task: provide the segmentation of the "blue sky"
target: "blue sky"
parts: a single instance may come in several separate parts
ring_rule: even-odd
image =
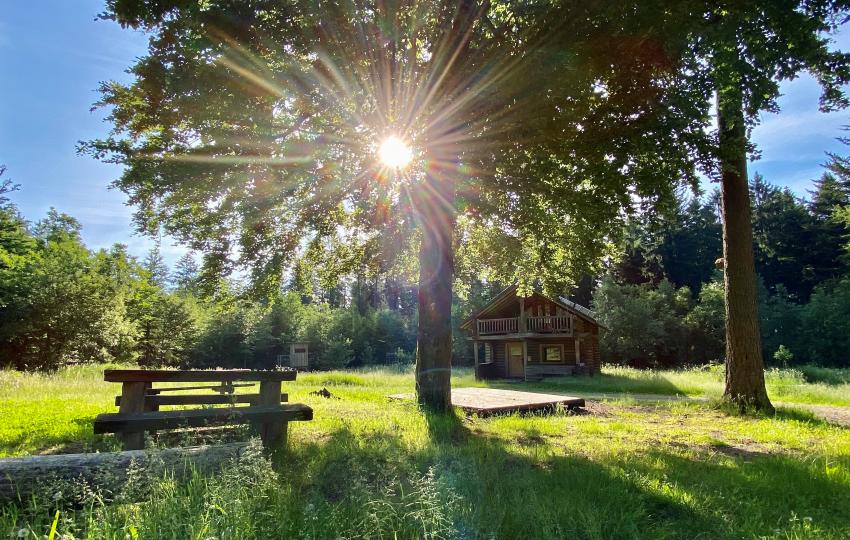
[[[52,206],[77,218],[83,224],[83,237],[91,248],[107,247],[116,242],[127,243],[131,252],[142,257],[152,243],[150,239],[134,235],[130,218],[132,209],[124,205],[124,194],[106,188],[120,173],[120,169],[74,153],[76,142],[105,135],[109,126],[103,122],[103,111],[89,112],[97,97],[96,88],[101,80],[129,80],[124,70],[145,51],[146,39],[141,33],[123,29],[111,22],[94,20],[103,7],[102,0],[78,0],[72,1],[6,2],[0,13],[0,162],[7,166],[7,176],[23,187],[12,197],[28,220],[38,220]],[[817,112],[818,86],[809,76],[783,84],[780,114],[767,114],[752,136],[762,151],[762,158],[750,166],[750,173],[761,172],[769,182],[787,186],[802,196],[821,173],[826,151],[849,153],[835,138],[843,135],[841,127],[850,123],[850,111],[827,114]],[[172,263],[184,250],[167,242],[162,246],[167,259]],[[850,50],[850,28],[837,37],[837,45]]]

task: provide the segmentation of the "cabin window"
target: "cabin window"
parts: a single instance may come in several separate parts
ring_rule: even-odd
[[[564,359],[563,356],[563,345],[541,345],[541,357],[543,362],[558,363],[562,363]]]
[[[490,343],[485,343],[484,346],[484,361],[485,363],[489,363],[493,361],[493,353],[492,344]]]

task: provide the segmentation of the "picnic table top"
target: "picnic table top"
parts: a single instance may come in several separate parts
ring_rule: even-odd
[[[223,370],[157,370],[135,369],[106,369],[104,373],[104,380],[108,382],[221,382],[244,381],[292,381],[296,379],[296,370],[291,369],[277,370],[249,370],[245,369]]]

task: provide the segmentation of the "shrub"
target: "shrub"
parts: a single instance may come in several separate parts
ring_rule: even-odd
[[[784,345],[779,345],[779,348],[774,352],[773,358],[777,365],[784,368],[787,368],[793,360],[794,356]]]

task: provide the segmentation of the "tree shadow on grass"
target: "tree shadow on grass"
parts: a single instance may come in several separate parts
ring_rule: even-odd
[[[553,377],[534,382],[512,383],[497,380],[490,383],[493,387],[524,391],[553,391],[559,393],[571,392],[580,394],[581,392],[590,393],[654,394],[669,396],[684,395],[685,391],[660,374],[648,379],[638,379],[621,375],[605,374],[599,374],[591,377],[586,376],[564,377]]]
[[[365,487],[380,499],[383,486],[398,483],[403,491],[413,489],[417,479],[431,471],[435,476],[444,501],[455,501],[441,509],[450,514],[455,529],[470,538],[666,538],[670,524],[707,531],[721,530],[722,524],[717,518],[666,496],[645,489],[623,472],[580,456],[556,456],[548,449],[539,433],[523,432],[523,448],[512,447],[512,441],[470,430],[462,418],[454,414],[423,414],[429,436],[424,445],[410,445],[392,430],[356,434],[346,428],[337,429],[321,440],[294,450],[284,475],[312,500],[325,501],[341,508],[354,492]]]
[[[822,457],[804,460],[786,455],[727,455],[728,459],[699,459],[655,449],[647,453],[647,459],[628,464],[632,471],[641,476],[663,478],[682,492],[684,497],[696,501],[700,506],[713,509],[728,521],[727,534],[736,536],[749,535],[767,535],[779,530],[779,537],[808,537],[818,530],[826,537],[843,538],[850,537],[850,524],[846,519],[846,509],[850,507],[850,487],[834,470],[830,472],[830,460]],[[811,522],[798,521],[804,517]]]
[[[797,407],[780,406],[775,409],[774,418],[781,420],[790,420],[804,423],[819,427],[842,428],[846,430],[850,428],[847,424],[840,422],[833,422],[819,416],[813,411],[808,409]],[[828,406],[820,406],[826,408],[831,408]]]
[[[398,484],[400,491],[411,490],[418,479],[432,470],[444,502],[440,510],[449,513],[455,529],[468,538],[736,538],[775,534],[775,530],[793,526],[792,516],[812,516],[814,525],[838,537],[850,532],[842,517],[850,505],[849,485],[816,463],[781,455],[700,454],[670,446],[653,448],[627,455],[595,458],[563,453],[532,427],[516,431],[515,437],[485,429],[472,429],[460,415],[422,413],[427,427],[427,440],[412,444],[392,429],[356,433],[347,428],[336,429],[319,440],[293,450],[284,475],[295,490],[306,493],[309,499],[345,506],[355,489],[371,493],[376,501],[386,496],[381,487]],[[349,509],[352,524],[373,504]]]

